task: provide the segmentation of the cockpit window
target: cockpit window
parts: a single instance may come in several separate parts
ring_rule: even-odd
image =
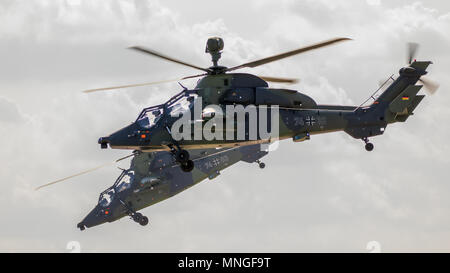
[[[142,127],[147,129],[151,127],[157,123],[163,115],[166,110],[172,117],[177,117],[181,114],[187,111],[193,104],[198,95],[196,94],[197,90],[184,90],[170,99],[164,104],[159,105],[146,108],[141,112],[136,121],[138,125]]]
[[[123,174],[118,180],[115,184],[115,188],[117,192],[121,192],[129,188],[130,188],[131,185],[134,179],[134,171],[124,171]]]
[[[134,180],[135,174],[136,173],[132,170],[124,170],[113,185],[100,194],[99,200],[98,202],[100,206],[104,207],[108,207],[114,199],[116,194],[121,192],[129,188],[132,184]]]
[[[99,203],[102,207],[106,207],[109,206],[114,198],[114,196],[115,192],[113,188],[102,193],[99,199]]]
[[[144,110],[140,115],[138,118],[137,122],[140,126],[145,128],[149,128],[156,124],[163,114],[163,107],[153,107],[145,109]]]
[[[168,110],[171,116],[174,117],[178,117],[185,112],[188,111],[193,104],[198,95],[194,94],[183,94],[183,96],[179,96],[179,97],[174,99],[171,101],[169,101]]]

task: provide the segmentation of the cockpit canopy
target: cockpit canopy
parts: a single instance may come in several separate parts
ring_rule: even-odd
[[[171,117],[178,117],[182,114],[189,110],[193,104],[196,98],[198,97],[197,94],[182,94],[185,92],[178,94],[182,96],[179,96],[175,97],[172,99],[168,101],[167,105],[168,113],[169,113]]]
[[[131,187],[132,183],[134,182],[135,172],[132,170],[124,170],[113,185],[114,186],[112,186],[101,193],[99,199],[99,205],[103,207],[108,207],[114,199],[117,193],[119,193]]]
[[[138,117],[137,122],[140,126],[147,129],[151,127],[156,124],[161,117],[164,112],[164,107],[162,106],[155,106],[153,107],[145,108]]]
[[[195,91],[191,90],[184,90],[178,94],[173,97],[164,104],[159,105],[146,108],[142,111],[136,120],[137,124],[146,129],[153,127],[160,120],[164,113],[168,114],[172,117],[178,117],[182,114],[187,111],[192,107],[195,100],[198,96]]]
[[[108,207],[114,199],[115,191],[114,189],[109,189],[100,194],[99,201],[99,205],[103,207]]]
[[[116,192],[121,192],[129,188],[134,180],[134,176],[135,172],[131,170],[129,171],[124,171],[114,185],[114,188],[118,191]]]

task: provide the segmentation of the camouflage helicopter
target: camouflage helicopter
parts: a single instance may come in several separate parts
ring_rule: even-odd
[[[202,97],[200,121],[190,116],[193,126],[199,124],[204,127],[211,119],[211,113],[207,111],[209,104],[216,104],[220,107],[239,104],[260,107],[275,105],[279,106],[279,134],[275,140],[291,138],[296,142],[310,139],[310,135],[339,131],[344,131],[354,138],[364,140],[366,151],[372,151],[374,147],[368,138],[383,134],[388,124],[406,121],[425,96],[417,94],[423,86],[432,94],[436,91],[439,85],[424,77],[431,61],[415,61],[414,56],[418,48],[418,44],[409,44],[408,66],[401,68],[397,78],[389,77],[393,82],[383,90],[389,80],[385,82],[364,102],[358,106],[320,105],[308,96],[294,90],[269,88],[267,81],[291,83],[296,79],[265,77],[259,77],[249,74],[227,72],[246,67],[253,67],[349,39],[338,38],[238,66],[230,68],[217,65],[224,45],[222,39],[215,37],[208,40],[206,50],[212,56],[213,66],[207,69],[200,68],[141,47],[133,47],[133,49],[205,71],[207,73],[183,78],[203,77],[192,91],[186,88],[163,104],[145,108],[132,124],[108,136],[98,139],[102,148],[133,149],[133,154],[114,161],[117,162],[134,156],[129,169],[123,171],[112,186],[100,194],[98,205],[77,225],[81,230],[128,216],[141,225],[148,225],[148,218],[137,211],[173,196],[207,178],[212,179],[219,175],[220,171],[240,161],[258,163],[261,169],[266,165],[259,160],[268,153],[260,148],[262,144],[274,141],[270,138],[264,138],[258,134],[256,140],[248,138],[248,127],[245,127],[244,139],[184,139],[179,141],[174,139],[170,128],[179,118],[179,114],[194,107],[196,98]],[[90,92],[150,84],[151,83],[132,85],[86,90]],[[41,186],[37,189],[77,176],[73,175]],[[231,127],[234,137],[238,134],[237,128]],[[80,175],[99,168],[99,167],[77,174]],[[371,104],[365,105],[370,99],[374,99]],[[419,81],[424,85],[415,85]],[[219,119],[225,117],[218,115]]]
[[[336,38],[280,54],[228,68],[218,64],[224,45],[223,39],[215,37],[207,39],[205,52],[211,54],[213,66],[205,69],[173,58],[143,47],[136,46],[131,49],[203,71],[203,74],[185,77],[180,79],[201,77],[194,89],[184,89],[165,103],[143,109],[135,122],[105,137],[99,138],[98,142],[102,148],[127,149],[150,152],[165,150],[170,152],[185,172],[190,172],[195,167],[187,150],[198,149],[242,146],[260,143],[266,143],[291,138],[295,143],[310,139],[310,135],[339,131],[344,131],[353,137],[364,141],[366,151],[372,151],[374,147],[368,138],[383,134],[388,124],[406,121],[425,95],[416,95],[423,86],[433,94],[439,85],[424,77],[427,67],[433,62],[427,61],[416,61],[414,57],[418,44],[409,44],[408,66],[401,68],[397,78],[389,77],[394,81],[384,90],[380,90],[386,86],[387,81],[360,106],[334,105],[319,105],[310,97],[295,90],[270,88],[266,82],[295,83],[296,79],[269,77],[259,77],[251,74],[230,72],[243,68],[251,68],[329,45],[349,40],[349,38]],[[192,110],[194,103],[198,98],[202,99],[201,105],[202,113],[200,118],[191,116],[192,127],[198,126],[205,128],[211,116],[224,119],[226,115],[213,115],[219,111],[214,110],[212,115],[207,113],[208,105],[217,105],[224,110],[228,106],[242,105],[247,106],[254,106],[259,110],[272,106],[278,106],[278,135],[266,137],[258,132],[256,138],[251,138],[246,125],[244,137],[237,140],[237,126],[231,127],[233,139],[222,137],[213,139],[199,138],[188,138],[177,140],[173,137],[172,126],[180,119],[179,114]],[[83,92],[91,92],[146,85],[155,83],[144,83],[87,90]],[[225,135],[228,128],[218,133]],[[374,99],[370,105],[366,104],[370,99]],[[423,85],[415,85],[419,80]],[[269,115],[269,123],[273,121]],[[246,116],[245,122],[250,122]]]
[[[261,169],[266,165],[259,160],[268,153],[260,144],[239,147],[218,149],[199,149],[191,150],[191,157],[195,165],[191,172],[184,172],[178,165],[169,151],[148,152],[136,151],[132,154],[114,161],[117,162],[133,156],[129,170],[124,168],[113,185],[102,192],[99,197],[98,203],[95,207],[77,226],[80,230],[115,221],[127,216],[144,227],[149,223],[148,217],[137,211],[150,206],[173,196],[193,186],[207,178],[211,180],[220,175],[220,171],[241,161],[249,163],[257,163]],[[97,169],[106,165],[101,166],[40,186],[39,189]]]

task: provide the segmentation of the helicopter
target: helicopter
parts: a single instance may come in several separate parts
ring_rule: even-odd
[[[269,153],[260,144],[219,149],[199,149],[191,150],[191,157],[194,163],[192,172],[183,172],[169,151],[148,152],[134,151],[132,154],[114,161],[114,163],[132,157],[130,168],[123,170],[112,186],[103,191],[100,195],[97,204],[77,226],[82,231],[88,228],[115,221],[128,216],[135,222],[145,227],[149,222],[148,217],[137,211],[174,196],[206,179],[212,180],[219,176],[223,170],[241,161],[248,163],[257,163],[261,170],[266,166],[260,159]],[[40,186],[38,189],[78,176],[108,165],[104,164],[95,168]]]
[[[144,47],[136,46],[130,48],[139,52],[203,71],[202,74],[184,77],[179,80],[201,77],[194,89],[189,89],[183,86],[183,90],[165,103],[143,109],[133,123],[107,136],[99,138],[98,142],[103,150],[109,147],[113,149],[128,149],[147,152],[164,150],[170,152],[183,171],[190,172],[195,167],[188,151],[195,149],[202,149],[232,147],[273,142],[291,138],[295,143],[309,140],[312,135],[339,131],[343,131],[354,138],[364,141],[366,151],[371,151],[375,148],[368,138],[383,134],[388,124],[406,121],[425,96],[417,94],[424,85],[431,94],[436,91],[439,85],[425,77],[427,67],[433,62],[429,61],[418,61],[414,58],[419,44],[408,43],[408,66],[401,68],[397,78],[389,77],[394,81],[385,89],[387,81],[362,104],[358,106],[317,104],[310,96],[294,90],[269,87],[267,82],[296,83],[297,79],[272,77],[260,77],[246,73],[238,73],[232,72],[242,68],[252,68],[302,53],[350,40],[349,38],[336,38],[254,61],[231,67],[220,66],[219,62],[225,42],[220,37],[212,37],[207,40],[205,52],[210,54],[213,65],[207,69],[181,61]],[[180,119],[180,114],[186,114],[188,121],[184,129],[209,128],[217,137],[208,140],[205,136],[178,139],[174,138],[174,126]],[[266,124],[260,122],[256,124],[256,135],[250,132],[251,119],[247,116],[250,111],[245,107],[252,106],[259,111],[256,115],[260,119],[262,110],[266,109]],[[244,113],[244,132],[239,139],[237,121],[229,127],[216,126],[217,122],[230,118],[235,121],[239,113]],[[86,93],[130,87],[148,85],[156,83],[144,83],[86,90]],[[260,129],[263,125],[277,131],[276,135],[262,134]],[[226,107],[244,106],[233,112],[225,114]],[[201,113],[195,116],[195,103],[200,100]],[[271,115],[273,108],[277,113],[276,118]],[[371,104],[366,104],[370,99],[374,99]],[[418,81],[423,85],[416,85]]]
[[[146,226],[149,222],[148,218],[137,211],[167,199],[189,188],[206,179],[212,180],[219,176],[221,171],[238,162],[257,163],[260,168],[264,168],[265,164],[259,160],[268,153],[258,145],[250,145],[241,147],[218,149],[203,149],[191,150],[191,157],[194,163],[194,170],[188,173],[181,170],[168,151],[150,152],[135,152],[130,168],[123,171],[113,185],[100,194],[98,203],[95,207],[76,227],[82,230],[108,222],[112,222],[127,216],[142,226]]]
[[[296,79],[261,77],[244,73],[226,73],[244,67],[253,67],[331,44],[348,40],[348,38],[338,38],[241,65],[236,67],[228,68],[218,65],[223,47],[223,40],[217,37],[208,39],[206,51],[212,55],[213,66],[203,70],[207,73],[181,78],[203,77],[192,90],[185,88],[165,103],[143,109],[135,122],[106,137],[101,137],[98,142],[102,148],[133,149],[132,154],[113,161],[115,163],[133,156],[130,168],[124,169],[113,185],[101,193],[97,205],[77,226],[81,230],[120,219],[126,216],[143,226],[148,225],[149,219],[137,211],[171,197],[208,178],[213,179],[220,175],[220,171],[240,161],[258,164],[261,169],[266,165],[259,160],[269,152],[261,147],[278,140],[290,138],[295,142],[309,140],[312,135],[338,131],[343,131],[356,139],[360,139],[364,142],[366,151],[372,151],[374,147],[368,138],[383,134],[387,125],[397,122],[405,122],[426,95],[417,95],[423,86],[431,94],[435,93],[440,85],[425,77],[430,61],[418,61],[414,58],[419,44],[408,43],[408,65],[400,69],[398,78],[391,76],[365,101],[358,106],[334,105],[319,105],[311,97],[294,90],[269,88],[267,82],[294,83]],[[230,116],[219,112],[224,108],[238,105],[253,106],[257,108],[267,108],[274,105],[279,113],[278,135],[263,138],[258,129],[256,140],[250,138],[250,126],[244,126],[244,139],[207,139],[203,136],[199,139],[186,139],[176,140],[171,131],[176,123],[186,116],[189,122],[187,128],[198,126],[202,129],[212,121],[216,122]],[[177,63],[197,67],[141,47],[133,47],[133,49]],[[86,171],[42,185],[38,189],[90,172],[107,165],[105,164]],[[130,85],[87,90],[91,92],[151,84],[152,83]],[[233,124],[231,131],[234,138],[239,134],[238,128]],[[248,124],[251,120],[244,108],[239,108],[245,112],[244,124]],[[200,116],[195,116],[195,106],[200,106]],[[266,126],[271,124],[273,117],[269,114]],[[226,134],[226,130],[221,131],[219,127],[218,134]],[[385,87],[391,79],[392,83]],[[423,85],[415,85],[419,81]],[[237,113],[233,113],[233,121]],[[216,104],[215,108],[210,106]]]

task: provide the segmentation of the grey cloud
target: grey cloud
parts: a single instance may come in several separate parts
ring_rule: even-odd
[[[178,2],[132,1],[80,1],[80,6],[71,6],[67,0],[46,5],[47,1],[2,1],[0,8],[0,59],[1,89],[0,111],[11,122],[2,121],[0,202],[2,219],[9,219],[0,231],[0,251],[64,251],[67,241],[79,240],[83,251],[363,251],[368,241],[379,240],[384,251],[447,251],[450,241],[448,212],[450,205],[447,196],[450,189],[446,181],[449,147],[447,143],[449,110],[447,54],[448,43],[449,11],[447,4],[426,1],[416,5],[400,1],[381,1],[380,6],[370,6],[360,1],[317,1],[272,3],[261,1],[245,3],[243,10],[235,11],[237,1],[227,2],[215,15],[205,11],[208,1],[192,5]],[[150,227],[143,229],[125,219],[80,233],[74,226],[96,203],[99,192],[113,183],[120,170],[110,167],[40,192],[32,191],[36,185],[127,155],[126,151],[100,151],[96,139],[133,121],[141,108],[161,102],[181,89],[177,83],[87,95],[79,92],[88,88],[174,78],[197,72],[127,50],[127,46],[140,44],[202,66],[208,66],[210,61],[204,50],[206,37],[219,34],[226,40],[222,62],[230,66],[336,36],[350,35],[355,41],[245,71],[265,75],[301,77],[301,83],[288,87],[307,93],[322,103],[359,104],[375,89],[379,79],[394,73],[405,64],[405,43],[412,40],[422,44],[418,57],[435,61],[430,76],[440,81],[441,89],[435,96],[427,96],[408,123],[389,126],[384,136],[372,139],[376,146],[374,153],[365,152],[361,143],[340,132],[316,137],[305,143],[282,142],[278,150],[263,159],[268,166],[262,171],[255,165],[240,163],[226,170],[217,179],[204,182],[175,197],[144,210],[150,219]],[[185,81],[187,87],[193,87],[196,81]]]
[[[3,97],[0,97],[0,122],[17,123],[24,121],[24,116],[20,113],[18,108],[16,104]]]

